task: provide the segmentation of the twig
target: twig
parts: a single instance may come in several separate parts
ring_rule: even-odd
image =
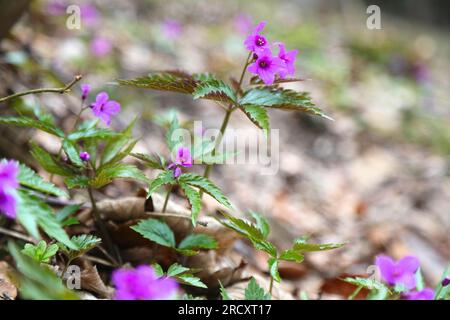
[[[156,217],[168,217],[179,218],[189,220],[191,220],[191,217],[185,215],[173,213],[169,213],[151,212],[145,212],[146,215]],[[196,222],[198,223],[197,224],[207,227],[208,223],[206,221],[202,221],[200,220]]]
[[[110,267],[115,267],[118,266],[105,260],[97,257],[86,255],[84,255],[83,258],[90,261],[104,265]]]
[[[72,81],[65,86],[60,88],[45,88],[33,89],[22,92],[17,93],[1,98],[0,99],[0,103],[2,103],[12,99],[26,95],[32,94],[49,93],[58,93],[63,94],[69,92],[72,87],[79,81],[82,79],[82,75],[76,75]]]
[[[0,233],[10,237],[22,240],[36,244],[37,242],[37,240],[33,238],[18,232],[1,227],[0,228]]]

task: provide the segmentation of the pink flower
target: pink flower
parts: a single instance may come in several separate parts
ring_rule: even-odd
[[[375,262],[380,271],[382,278],[390,285],[402,285],[408,290],[412,289],[416,287],[416,281],[415,274],[418,269],[420,265],[419,261],[416,257],[412,256],[408,256],[396,262],[389,257],[381,255],[383,256],[377,256]]]
[[[433,300],[434,298],[434,291],[430,288],[426,288],[420,291],[416,291],[405,293],[404,292],[403,297],[407,300]]]
[[[295,74],[295,65],[296,55],[298,54],[298,50],[292,50],[288,52],[285,51],[285,45],[282,43],[278,43],[279,51],[278,56],[284,63],[284,67],[279,69],[279,74],[281,79],[287,78],[285,77],[289,75],[291,76]]]
[[[96,101],[90,106],[95,116],[101,119],[105,124],[109,126],[111,121],[111,117],[119,113],[121,108],[119,103],[113,100],[109,100],[109,95],[105,92],[100,92],[96,97]]]
[[[90,154],[87,152],[81,152],[79,156],[82,161],[86,162],[90,160]]]
[[[240,33],[244,35],[246,35],[250,32],[252,25],[252,20],[249,14],[241,13],[234,18],[234,28]]]
[[[82,99],[83,101],[86,100],[86,99],[89,94],[91,90],[91,86],[87,84],[82,84],[81,87],[82,95]]]
[[[284,62],[278,57],[273,57],[270,49],[264,49],[257,52],[257,57],[256,61],[249,66],[247,70],[252,73],[258,75],[262,79],[264,83],[268,85],[273,84],[275,78],[275,74],[279,73],[281,69],[285,68]]]
[[[91,45],[91,53],[97,57],[103,57],[110,53],[112,46],[111,41],[103,37],[96,37],[92,40]]]
[[[95,6],[89,3],[87,3],[80,6],[81,16],[82,23],[86,24],[87,26],[92,27],[96,25],[99,22],[100,18],[99,20],[100,15],[99,12]]]
[[[162,27],[162,31],[166,37],[172,39],[176,39],[181,35],[182,31],[182,26],[180,22],[176,20],[172,19],[168,19],[163,22]]]
[[[180,147],[177,152],[176,158],[174,162],[170,164],[167,168],[169,170],[173,170],[174,176],[176,179],[180,176],[182,171],[180,167],[191,167],[193,164],[193,160],[190,152],[188,148],[184,147]]]
[[[116,288],[114,300],[158,300],[169,299],[175,295],[179,285],[172,278],[158,278],[152,267],[144,265],[138,267],[135,269],[127,269],[123,268],[115,271],[112,276],[112,280]]]
[[[10,160],[11,161],[2,160],[0,163],[0,212],[4,214],[7,218],[15,218],[16,216],[17,201],[15,195],[16,190],[19,185],[17,178],[19,171],[19,166],[18,162]]]
[[[269,44],[266,38],[260,34],[260,33],[265,26],[266,22],[260,22],[256,27],[251,35],[248,36],[244,42],[245,47],[250,51],[255,52],[258,50],[264,49],[269,47]]]

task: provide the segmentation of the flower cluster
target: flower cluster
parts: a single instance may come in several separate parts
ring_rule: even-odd
[[[253,33],[248,36],[244,42],[245,47],[251,52],[253,53],[253,61],[249,66],[247,70],[252,73],[258,75],[265,84],[270,85],[275,81],[276,74],[280,79],[284,79],[288,76],[291,76],[295,74],[295,60],[299,50],[292,50],[287,52],[283,43],[279,42],[274,43],[278,48],[278,55],[274,56],[272,53],[271,46],[266,37],[261,34],[261,32],[265,26],[265,22],[260,22],[253,31]]]
[[[396,262],[390,257],[381,255],[376,257],[375,263],[379,269],[381,276],[386,283],[391,286],[400,286],[405,292],[402,294],[405,299],[410,300],[432,300],[434,296],[434,291],[430,288],[425,288],[419,291],[415,290],[417,286],[416,279],[416,275],[420,267],[420,262],[415,256],[407,256]]]
[[[167,168],[168,170],[172,170],[175,178],[178,178],[181,174],[181,167],[191,167],[193,164],[193,160],[190,152],[188,148],[184,147],[180,147],[177,151],[176,158],[174,162],[170,164]]]
[[[116,288],[115,297],[116,300],[157,300],[170,299],[175,295],[178,288],[178,285],[172,278],[158,277],[151,266],[142,265],[134,269],[126,269],[124,268],[116,270],[113,274],[112,279]]]
[[[19,166],[17,162],[12,160],[8,161],[4,159],[0,163],[0,213],[3,213],[6,217],[11,218],[16,218],[16,211],[17,203],[15,194],[17,189],[19,185],[17,178],[19,171]]]

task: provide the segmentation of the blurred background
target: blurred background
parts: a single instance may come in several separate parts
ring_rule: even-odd
[[[263,176],[255,165],[234,165],[218,166],[211,177],[242,211],[252,209],[267,216],[273,226],[272,239],[282,247],[288,245],[295,236],[308,234],[318,242],[349,242],[343,250],[312,254],[305,265],[281,265],[282,276],[293,280],[285,284],[313,294],[320,293],[333,297],[347,289],[335,279],[346,274],[364,274],[376,255],[384,252],[398,259],[409,253],[419,256],[427,283],[434,287],[450,258],[450,41],[449,1],[361,1],[357,0],[323,1],[312,0],[206,1],[169,0],[111,1],[53,0],[44,1],[0,0],[0,96],[34,87],[54,86],[69,82],[75,74],[82,74],[95,91],[105,90],[122,104],[123,111],[113,124],[114,128],[123,128],[138,114],[141,120],[134,134],[143,137],[137,149],[167,154],[163,132],[157,122],[174,109],[183,121],[202,120],[205,127],[218,128],[222,120],[222,111],[211,102],[197,101],[182,95],[120,87],[114,84],[115,79],[141,76],[152,70],[181,69],[190,72],[211,72],[224,79],[238,76],[246,57],[243,40],[260,20],[268,21],[264,33],[270,41],[283,41],[288,49],[298,49],[297,76],[307,80],[287,85],[292,88],[309,91],[317,105],[334,118],[333,122],[296,113],[271,111],[271,128],[280,130],[280,168],[277,175]],[[70,127],[69,115],[77,113],[79,100],[77,90],[73,97],[53,95],[30,96],[13,104],[19,112],[51,111],[61,123]],[[3,126],[0,130],[0,155],[30,163],[27,147],[31,132]],[[381,29],[369,30],[366,25],[367,6],[376,3],[381,9]],[[81,9],[81,29],[68,29],[66,7],[76,3]],[[252,128],[252,124],[239,113],[233,113],[231,128]],[[247,257],[255,268],[266,269],[265,257],[252,250]],[[57,152],[58,146],[44,134],[32,133],[48,150]],[[108,196],[119,197],[122,185],[105,191]],[[0,105],[0,113],[9,112],[4,105]]]

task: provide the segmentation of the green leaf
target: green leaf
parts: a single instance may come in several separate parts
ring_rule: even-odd
[[[216,186],[208,179],[199,175],[191,173],[183,174],[178,178],[181,183],[185,183],[198,188],[202,191],[210,195],[217,201],[226,207],[231,208],[231,205],[227,197],[224,196],[220,189]]]
[[[9,124],[18,126],[35,128],[59,137],[64,137],[64,132],[52,124],[46,121],[42,121],[27,117],[0,117],[0,124]]]
[[[174,136],[175,132],[180,129],[180,127],[178,119],[175,115],[170,122],[170,124],[165,136],[167,145],[169,149],[171,152],[175,152],[180,145],[181,144],[180,137],[178,136]],[[174,138],[178,138],[178,140],[176,139]]]
[[[81,159],[78,151],[75,144],[71,141],[67,139],[64,139],[63,142],[62,146],[64,151],[70,160],[73,164],[79,167],[83,167],[85,165],[84,164]]]
[[[132,229],[140,234],[144,237],[163,246],[174,248],[176,247],[175,238],[173,232],[170,228],[166,223],[159,220],[153,219],[141,220],[137,225],[132,226],[131,229]]]
[[[167,276],[172,277],[178,276],[179,275],[190,271],[190,269],[179,264],[175,263],[169,267],[169,268],[167,272]]]
[[[156,90],[176,92],[188,94],[194,93],[193,92],[198,83],[192,76],[186,73],[175,71],[165,71],[163,72],[154,72],[145,77],[142,77],[130,80],[118,80],[118,84],[126,86],[131,86],[139,88],[151,89]]]
[[[95,236],[87,234],[81,234],[83,235],[73,236],[71,239],[72,243],[77,247],[76,251],[81,252],[79,253],[83,254],[91,250],[95,247],[99,245],[102,241],[101,239]]]
[[[62,222],[68,218],[70,216],[76,213],[81,207],[81,205],[77,204],[73,204],[75,205],[68,205],[56,212],[56,219],[60,222]]]
[[[191,234],[182,240],[178,247],[180,249],[196,250],[199,249],[216,249],[217,247],[217,242],[212,236],[205,234]]]
[[[118,135],[118,134],[108,129],[102,128],[97,128],[93,127],[95,128],[90,128],[86,129],[78,130],[71,133],[67,136],[68,139],[74,141],[82,140],[87,139],[99,139],[103,140],[115,137],[119,136]]]
[[[102,159],[102,164],[108,163],[116,157],[128,143],[130,140],[134,126],[136,122],[137,118],[135,118],[121,133],[121,134],[107,141],[107,142],[103,150]]]
[[[127,178],[137,180],[149,184],[149,180],[148,179],[143,172],[133,165],[121,163],[116,163],[110,165],[101,167],[96,173],[96,176],[89,183],[92,187],[96,188],[100,188],[110,183],[113,179],[118,178]]]
[[[260,106],[247,104],[248,105],[243,105],[242,104],[241,109],[244,113],[249,119],[251,121],[258,127],[263,130],[266,135],[268,134],[270,126],[269,121],[269,117],[267,111],[267,110]]]
[[[61,162],[54,159],[52,155],[51,155],[46,151],[34,143],[31,143],[31,153],[38,162],[47,172],[63,176],[72,176],[76,174],[76,171],[75,171]]]
[[[270,226],[266,218],[259,214],[253,211],[249,211],[249,214],[254,218],[256,222],[256,226],[264,237],[265,238],[267,238],[270,232]]]
[[[172,184],[176,181],[174,177],[173,176],[173,172],[171,171],[165,171],[161,173],[151,182],[149,189],[147,197],[150,197],[152,193],[162,186],[168,184]]]
[[[201,279],[191,274],[182,274],[176,277],[181,283],[197,287],[203,288],[207,288],[207,287],[201,280]]]
[[[54,195],[60,197],[68,198],[68,194],[64,191],[55,186],[53,183],[45,181],[35,172],[33,170],[22,164],[20,164],[20,170],[18,176],[18,180],[21,185],[35,190]]]
[[[219,282],[220,288],[220,293],[223,301],[224,300],[232,300],[228,293],[220,281]]]
[[[159,277],[160,277],[164,276],[164,272],[160,264],[159,264],[155,262],[151,266],[153,267],[154,271],[158,278]]]
[[[277,282],[281,282],[281,280],[278,269],[278,265],[279,261],[275,258],[271,257],[268,261],[269,269],[271,277]]]
[[[435,289],[435,293],[434,300],[450,300],[450,285],[443,286],[443,281],[446,279],[450,278],[450,265],[448,265],[445,269],[438,284]]]
[[[86,188],[89,186],[89,182],[90,180],[88,177],[84,176],[72,176],[74,177],[69,177],[64,180],[64,182],[66,186],[68,189],[81,188]]]
[[[264,289],[259,286],[254,277],[252,277],[247,286],[245,290],[245,300],[270,300],[271,298],[270,294],[269,293],[265,294]]]
[[[47,246],[47,243],[45,241],[41,240],[37,245],[34,245],[29,243],[25,244],[24,248],[21,252],[26,255],[34,259],[36,262],[41,263],[48,263],[53,256],[57,253],[59,247],[55,244],[50,244],[52,245]]]
[[[299,252],[299,251],[293,249],[289,249],[282,252],[279,258],[279,260],[290,261],[301,263],[304,259],[304,255]]]
[[[75,293],[67,288],[53,270],[48,267],[37,262],[20,252],[18,246],[13,242],[8,242],[8,250],[16,262],[17,267],[20,272],[19,282],[20,282],[19,290],[22,298],[36,300],[75,300],[79,298]]]
[[[183,190],[188,200],[191,207],[191,218],[193,226],[196,226],[197,219],[201,209],[201,200],[200,193],[198,192],[194,189],[188,186],[187,184],[180,182],[180,186]]]
[[[71,241],[54,214],[50,206],[49,206],[41,200],[28,194],[22,190],[18,190],[18,219],[25,228],[34,238],[39,239],[41,238],[37,228],[38,225],[43,229],[46,234],[72,249],[76,248],[74,244]]]
[[[322,251],[336,249],[341,247],[345,245],[345,243],[332,243],[318,244],[306,243],[304,239],[296,239],[292,248],[293,249],[301,253],[306,252]]]
[[[200,98],[212,100],[222,102],[229,104],[235,104],[237,99],[235,94],[232,88],[226,84],[221,80],[216,79],[211,76],[210,78],[205,81],[202,81],[195,89],[193,93],[193,98],[196,99],[200,99]]]
[[[342,280],[346,282],[354,285],[358,287],[365,288],[372,291],[369,298],[373,300],[384,300],[390,293],[389,289],[387,286],[380,282],[374,279],[368,278],[362,278],[358,277],[354,278],[348,277]]]
[[[323,111],[315,106],[307,92],[298,92],[291,90],[280,88],[257,87],[249,90],[246,92],[239,102],[241,106],[245,107],[245,105],[256,105],[262,107],[276,108],[286,110],[300,111],[323,117],[332,120],[332,119],[324,114]]]
[[[131,153],[130,155],[142,161],[149,167],[154,169],[165,170],[166,166],[166,164],[165,159],[158,155],[153,155],[138,153]]]

